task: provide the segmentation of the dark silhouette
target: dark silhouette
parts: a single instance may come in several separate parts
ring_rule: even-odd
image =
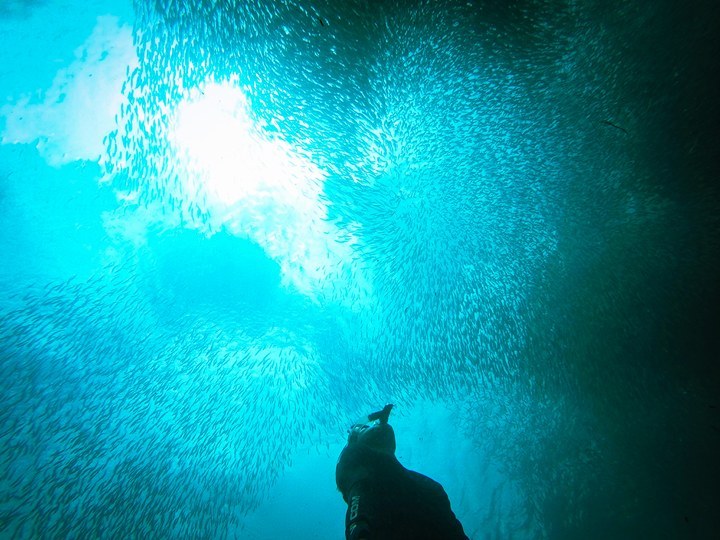
[[[337,486],[348,506],[346,517],[346,539],[351,540],[468,540],[462,526],[453,513],[448,497],[441,485],[428,477],[405,468],[395,457],[395,434],[387,420],[393,405],[386,405],[385,409],[368,415],[368,423],[352,425],[349,434],[348,443],[341,453],[336,469]]]

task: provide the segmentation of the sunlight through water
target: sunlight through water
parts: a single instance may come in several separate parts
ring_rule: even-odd
[[[196,204],[203,210],[212,230],[224,229],[237,236],[248,238],[262,247],[269,256],[281,265],[283,282],[309,297],[316,298],[323,287],[332,286],[339,276],[327,282],[330,273],[348,264],[351,242],[347,244],[347,232],[339,231],[327,218],[327,205],[323,193],[323,183],[327,175],[315,165],[306,152],[269,133],[264,124],[253,119],[248,99],[236,79],[219,82],[211,80],[193,90],[178,104],[168,131],[168,138],[178,163],[177,169],[182,172],[181,195],[185,202]]]
[[[283,198],[283,189],[288,195],[293,188],[307,191],[303,195],[317,197],[322,173],[308,161],[293,155],[293,150],[282,141],[269,139],[250,119],[248,100],[235,81],[219,83],[213,81],[191,92],[189,97],[178,105],[171,140],[176,150],[188,167],[186,186],[189,193],[199,192],[206,196],[210,204],[218,208],[230,206],[241,201],[248,202],[259,197],[268,196]],[[295,180],[305,181],[302,187]]]

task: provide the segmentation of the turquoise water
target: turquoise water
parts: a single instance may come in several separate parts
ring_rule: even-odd
[[[393,418],[401,463],[441,481],[470,538],[715,538],[720,534],[717,450],[720,442],[717,256],[720,239],[717,151],[718,8],[695,3],[691,9],[668,2],[330,2],[105,1],[14,0],[0,4],[0,345],[0,538],[342,538],[345,506],[334,486],[334,467],[350,422],[390,401],[396,404]]]

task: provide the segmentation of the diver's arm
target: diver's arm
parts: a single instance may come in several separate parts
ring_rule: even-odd
[[[357,482],[350,490],[348,494],[348,509],[346,515],[346,530],[345,535],[347,540],[370,540],[373,538],[371,528],[371,520],[367,498],[364,488],[364,482]]]
[[[368,540],[372,538],[370,528],[369,509],[366,486],[372,473],[367,461],[368,450],[358,445],[350,445],[343,450],[336,468],[336,478],[337,486],[348,506],[345,521],[346,529],[345,536],[347,540]]]

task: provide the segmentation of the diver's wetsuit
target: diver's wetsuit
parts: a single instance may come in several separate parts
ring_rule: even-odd
[[[441,485],[430,478],[402,466],[394,455],[378,451],[362,444],[350,444],[342,451],[336,470],[337,485],[349,507],[346,516],[346,540],[467,540],[462,527],[452,511],[448,497]]]

